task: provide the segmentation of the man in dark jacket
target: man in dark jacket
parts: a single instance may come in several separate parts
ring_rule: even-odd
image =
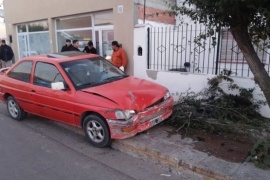
[[[79,47],[79,41],[77,40],[73,40],[73,45],[71,49],[69,50],[72,51],[80,51],[78,47]]]
[[[2,65],[2,68],[6,67],[10,67],[12,64],[12,60],[14,55],[13,51],[11,47],[7,45],[5,40],[2,40],[1,43],[0,57]]]
[[[87,47],[86,45],[83,51],[83,52],[93,54],[97,54],[97,50],[93,47],[93,43],[94,42],[90,41],[89,40],[88,45]]]
[[[70,51],[71,50],[73,46],[72,47],[71,40],[69,39],[66,40],[66,45],[63,46],[61,50],[61,52]]]

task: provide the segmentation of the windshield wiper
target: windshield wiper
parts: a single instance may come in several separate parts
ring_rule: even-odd
[[[85,86],[90,87],[91,87],[99,85],[105,83],[103,82],[92,82],[90,83],[86,83],[78,86],[81,87],[87,87]]]
[[[122,79],[128,77],[128,75],[123,75],[119,76],[115,76],[109,77],[103,80],[104,83],[104,81],[107,82],[112,82],[113,81]]]

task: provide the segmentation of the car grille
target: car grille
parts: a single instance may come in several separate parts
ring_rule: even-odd
[[[141,123],[143,123],[150,120],[155,118],[156,117],[157,117],[163,114],[164,112],[165,114],[165,109],[161,109],[163,110],[157,111],[157,112],[145,117],[140,120]]]
[[[160,110],[148,116],[143,117],[140,121],[142,123],[143,123],[152,119],[163,114],[165,111],[163,108],[162,110]],[[162,98],[160,99],[146,108],[145,107],[145,111],[140,114],[143,114],[147,112],[147,111],[156,106],[162,103],[163,101],[164,103],[164,98]]]
[[[147,109],[148,109],[157,105],[163,102],[164,102],[164,98],[162,98],[160,99],[146,108]]]

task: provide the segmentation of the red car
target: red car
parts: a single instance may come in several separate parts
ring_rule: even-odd
[[[155,83],[129,76],[114,66],[107,60],[97,55],[88,54],[76,52],[66,52],[54,54],[28,57],[17,62],[10,68],[4,68],[0,70],[0,99],[7,104],[7,108],[11,117],[16,120],[22,120],[30,113],[67,124],[83,128],[86,136],[91,144],[97,147],[103,147],[107,146],[111,143],[111,139],[124,139],[146,130],[168,118],[172,113],[173,100],[168,90],[164,87]]]

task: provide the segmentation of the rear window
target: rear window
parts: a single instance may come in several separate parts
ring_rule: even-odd
[[[22,62],[14,67],[12,69],[7,75],[7,76],[24,82],[28,82],[29,84],[31,75],[31,71],[33,64],[33,62],[31,61],[25,61],[23,62]]]

